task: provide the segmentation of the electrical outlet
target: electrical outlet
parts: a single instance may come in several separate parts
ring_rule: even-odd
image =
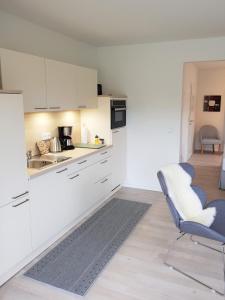
[[[41,134],[41,140],[47,140],[51,139],[51,133],[49,132],[44,132],[42,133]]]

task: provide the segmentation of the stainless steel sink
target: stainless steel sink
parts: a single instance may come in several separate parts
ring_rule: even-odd
[[[28,161],[28,168],[30,168],[41,169],[46,167],[54,163],[55,162],[42,160],[34,159],[32,159]]]
[[[62,162],[71,158],[71,157],[62,156],[52,155],[44,155],[40,156],[37,156],[33,158],[28,161],[28,168],[42,169],[48,167],[49,165],[56,164]]]

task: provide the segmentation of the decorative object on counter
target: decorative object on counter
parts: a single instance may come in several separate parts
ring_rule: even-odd
[[[58,127],[59,137],[61,143],[62,149],[63,150],[73,150],[75,148],[73,144],[72,137],[72,126],[60,126],[62,127]]]
[[[114,255],[147,211],[152,206],[150,204],[114,198],[83,223],[57,245],[26,272],[25,275],[31,278],[74,293],[83,296],[93,284],[99,274]]]
[[[42,140],[37,142],[37,146],[39,150],[41,155],[43,155],[49,153],[50,145],[50,141],[48,140]]]
[[[98,135],[95,135],[95,143],[96,145],[100,144],[100,140]]]
[[[104,145],[104,143],[105,143],[103,138],[98,139],[100,140],[100,143]]]
[[[81,143],[86,144],[88,143],[88,130],[85,124],[83,124],[81,130]]]
[[[97,84],[97,93],[98,95],[102,95],[102,85],[101,84]]]
[[[221,95],[205,95],[204,98],[203,111],[206,112],[220,112],[221,106]]]
[[[84,143],[86,144],[80,143],[79,143],[75,144],[76,149],[77,148],[81,148],[94,149],[99,149],[104,147],[107,145],[99,144],[94,144]]]
[[[61,152],[62,152],[61,144],[59,138],[57,137],[53,137],[50,141],[50,152],[54,153]]]

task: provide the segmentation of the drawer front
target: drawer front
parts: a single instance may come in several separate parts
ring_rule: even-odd
[[[112,148],[108,149],[103,150],[95,155],[95,161],[97,162],[105,158],[112,156]]]
[[[77,172],[78,171],[94,164],[104,160],[112,155],[112,149],[105,149],[107,150],[102,150],[102,151],[97,153],[93,153],[93,154],[80,160],[70,164],[68,168],[69,172],[69,175],[73,175],[72,174]]]
[[[91,165],[95,162],[94,157],[92,156],[91,156],[81,159],[80,160],[70,164],[68,169],[69,171],[69,175],[73,174],[74,173]]]
[[[108,195],[110,194],[111,190],[111,174],[108,175],[100,180],[101,181],[96,182],[95,185],[94,190],[95,188],[95,196],[97,201],[98,201],[104,198]]]
[[[96,171],[95,176],[95,182],[97,182],[101,179],[108,175],[108,174],[112,173],[112,158],[110,157],[108,157],[100,161],[95,164]]]

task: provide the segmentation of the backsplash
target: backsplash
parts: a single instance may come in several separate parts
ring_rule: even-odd
[[[26,150],[32,150],[32,155],[40,154],[35,143],[42,139],[41,135],[45,132],[49,132],[53,136],[58,136],[58,132],[57,127],[60,126],[73,126],[73,133],[72,138],[74,143],[80,143],[80,111],[66,111],[62,112],[54,112],[32,113],[25,113],[25,126]]]

